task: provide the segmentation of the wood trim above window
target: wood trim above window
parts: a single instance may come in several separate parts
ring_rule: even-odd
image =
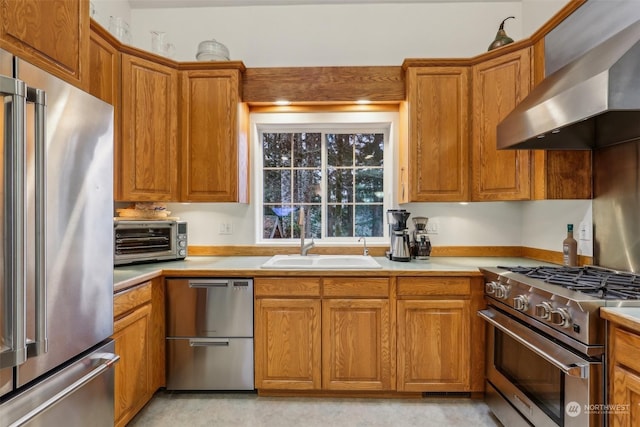
[[[399,102],[405,100],[405,88],[404,73],[401,66],[371,66],[369,67],[298,67],[276,68],[248,68],[243,75],[243,101],[250,103],[271,103],[281,100],[286,100],[294,103],[299,102],[311,103],[316,102],[330,103],[353,102],[359,100],[367,100],[375,103],[388,102]]]

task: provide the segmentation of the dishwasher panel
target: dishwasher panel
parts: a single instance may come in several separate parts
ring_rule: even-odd
[[[167,378],[167,390],[254,390],[253,338],[194,338],[188,339],[174,338],[167,340],[168,363]]]
[[[253,297],[253,280],[245,278],[200,278],[196,279],[167,279],[167,390],[254,390]]]
[[[168,303],[167,320],[167,336],[174,337],[253,337],[253,281],[248,279],[172,279],[167,281],[167,299]]]

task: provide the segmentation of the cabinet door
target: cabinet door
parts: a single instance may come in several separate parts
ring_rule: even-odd
[[[610,404],[614,407],[618,407],[619,409],[610,413],[609,420],[612,427],[627,427],[640,425],[640,376],[633,372],[619,365],[613,366],[613,380],[611,384],[611,399]]]
[[[149,375],[149,330],[151,311],[151,304],[145,304],[114,323],[114,333],[112,337],[115,342],[115,351],[120,357],[120,362],[116,364],[115,377],[115,426],[124,426],[150,398]]]
[[[469,159],[468,136],[469,69],[465,67],[412,67],[407,70],[406,80],[407,84],[408,132],[407,140],[400,144],[401,175],[399,194],[399,202],[464,201],[469,200]]]
[[[389,301],[385,299],[327,299],[322,301],[322,377],[323,389],[330,390],[391,390],[391,357],[390,334]]]
[[[471,200],[476,201],[505,200],[526,200],[531,199],[530,150],[496,150],[496,129],[499,122],[529,93],[531,82],[531,61],[530,48],[514,52],[509,53],[474,66],[473,70],[472,165],[472,191]]]
[[[182,151],[181,200],[193,202],[248,202],[248,167],[246,130],[244,128],[247,113],[246,106],[240,103],[240,70],[206,70],[204,71],[184,71],[181,75]]]
[[[470,319],[469,300],[399,300],[397,304],[397,323],[398,327],[397,346],[398,391],[470,391]]]
[[[116,199],[124,201],[177,201],[178,154],[177,145],[177,91],[178,79],[176,70],[129,54],[122,54],[122,107],[121,114],[122,132],[119,153],[115,166],[116,174],[120,181],[116,180]]]
[[[116,107],[120,91],[120,55],[116,48],[110,41],[115,39],[100,27],[92,23],[90,37],[89,62],[89,93]],[[117,125],[114,129],[118,129]]]
[[[0,46],[30,62],[79,87],[85,88],[82,75],[88,60],[89,36],[89,2],[85,0],[2,0],[0,4]]]
[[[547,199],[592,199],[592,154],[591,150],[532,150],[532,173],[533,189],[532,199],[536,200]],[[533,44],[532,52],[533,62],[534,87],[545,78],[544,38]]]
[[[321,388],[321,356],[320,311],[321,304],[319,299],[280,299],[262,298],[256,300],[255,311],[255,382],[256,389],[273,389],[316,390]]]

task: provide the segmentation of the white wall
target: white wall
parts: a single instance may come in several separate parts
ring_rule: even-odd
[[[90,0],[90,3],[94,5],[95,11],[94,20],[101,24],[104,28],[109,29],[109,19],[111,16],[123,18],[127,23],[131,24],[131,9],[128,0]]]
[[[554,251],[558,252],[562,250],[562,242],[566,236],[566,224],[574,224],[574,235],[578,243],[578,255],[593,256],[592,234],[584,240],[580,240],[579,225],[583,222],[590,226],[592,222],[591,200],[570,201],[566,200],[554,200],[556,201],[459,203],[411,203],[400,206],[410,212],[412,217],[427,216],[430,223],[437,223],[438,233],[429,235],[433,246],[524,246]],[[168,208],[172,213],[188,221],[190,226],[189,241],[190,245],[250,245],[255,243],[255,223],[253,216],[255,209],[252,205],[201,203],[192,204],[169,204]],[[219,227],[221,223],[232,224],[233,234],[229,235],[219,234]]]
[[[578,255],[593,256],[592,209],[592,200],[561,201],[546,201],[522,202],[522,241],[524,246],[558,251],[562,251],[562,242],[567,234],[567,224],[574,224],[574,237],[578,242]],[[579,230],[582,223],[590,228],[590,232],[582,236]]]
[[[248,67],[325,66],[400,65],[406,57],[465,57],[474,56],[485,51],[495,36],[499,23],[507,16],[514,15],[519,19],[507,22],[507,32],[516,40],[522,37],[522,2],[462,3],[456,2],[389,4],[349,4],[162,9],[132,9],[132,29],[134,45],[150,50],[151,43],[150,30],[162,30],[176,47],[175,60],[195,60],[198,42],[214,38],[228,47],[232,59],[242,60]]]
[[[495,36],[499,23],[510,14],[517,18],[504,24],[507,34],[517,40],[534,32],[568,2],[558,0],[524,0],[509,2],[461,3],[457,2],[390,4],[343,4],[331,5],[223,7],[170,9],[131,9],[131,27],[134,46],[151,50],[150,30],[166,31],[169,41],[176,46],[175,60],[195,60],[198,42],[214,38],[229,47],[232,59],[242,60],[247,67],[400,65],[406,57],[469,57],[484,53]],[[430,237],[435,246],[527,246],[559,251],[566,232],[566,223],[591,222],[591,201],[544,201],[540,202],[504,202],[459,204],[455,203],[418,203],[402,205],[415,216],[425,216],[438,223],[439,231]],[[190,222],[189,240],[191,245],[255,244],[254,205],[197,203],[193,204],[169,204],[169,210]],[[218,234],[220,223],[232,223],[233,235]],[[579,250],[583,255],[592,255],[591,242],[580,241]],[[97,8],[110,1],[96,0]]]
[[[556,12],[563,8],[568,2],[564,0],[522,0],[522,15],[524,16],[522,30],[523,34],[531,35],[535,32]]]

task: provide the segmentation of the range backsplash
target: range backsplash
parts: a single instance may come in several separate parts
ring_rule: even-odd
[[[640,141],[634,141],[599,149],[593,151],[593,189],[594,193],[593,210],[594,244],[594,263],[600,266],[623,271],[631,271],[635,273],[640,273]]]

